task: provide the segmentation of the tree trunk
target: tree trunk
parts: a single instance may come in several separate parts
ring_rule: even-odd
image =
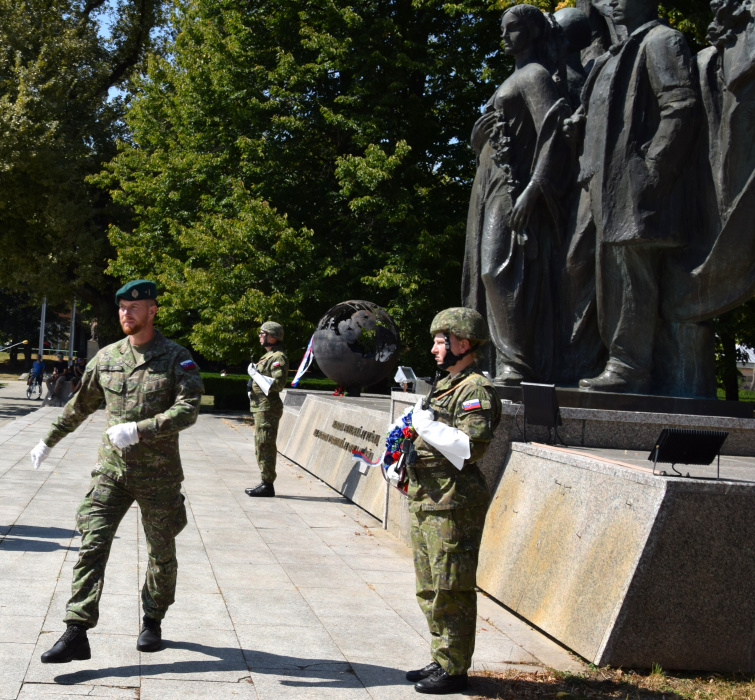
[[[721,377],[726,401],[739,401],[739,371],[737,367],[736,342],[733,334],[726,333],[720,336],[720,341],[723,352],[721,372]]]

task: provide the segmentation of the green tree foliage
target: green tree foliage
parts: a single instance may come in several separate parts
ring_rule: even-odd
[[[177,2],[172,22],[175,34],[168,58],[155,58],[141,81],[126,119],[132,134],[103,178],[118,203],[134,208],[136,225],[112,228],[111,239],[119,254],[111,272],[123,277],[153,274],[168,291],[162,303],[163,322],[210,358],[238,361],[254,343],[259,323],[271,317],[284,322],[294,356],[329,307],[348,298],[366,298],[385,306],[399,324],[410,362],[427,356],[429,321],[440,306],[458,305],[466,210],[475,166],[468,138],[479,110],[505,73],[498,53],[500,9],[475,0],[453,3],[436,0],[310,0],[188,0]]]
[[[146,48],[154,45],[149,33],[160,19],[161,0],[0,0],[0,278],[7,289],[31,294],[35,301],[47,296],[50,301],[70,300],[74,294],[100,309],[106,298],[108,315],[112,317],[112,294],[102,294],[115,283],[104,275],[105,260],[113,254],[106,233],[106,221],[118,215],[105,193],[85,181],[115,154],[115,138],[123,133],[123,99],[109,99],[109,89],[122,85],[138,65]]]

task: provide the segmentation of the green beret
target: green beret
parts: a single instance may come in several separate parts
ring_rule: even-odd
[[[140,279],[129,282],[124,285],[116,292],[115,298],[116,306],[120,300],[131,301],[146,299],[157,299],[157,288],[154,282],[147,280]]]

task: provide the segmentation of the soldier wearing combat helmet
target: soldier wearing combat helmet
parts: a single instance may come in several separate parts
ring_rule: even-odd
[[[482,531],[490,496],[485,480],[477,465],[486,453],[501,415],[501,403],[490,381],[477,371],[475,350],[489,339],[485,320],[473,309],[458,307],[444,310],[435,316],[431,325],[433,344],[431,351],[439,368],[447,370],[449,374],[436,382],[427,400],[419,402],[412,412],[412,426],[418,435],[414,442],[416,461],[409,473],[408,494],[412,516],[411,536],[414,553],[417,600],[427,620],[432,638],[431,647],[432,662],[428,666],[405,674],[419,693],[438,694],[457,692],[466,688],[475,643],[476,609],[475,577]]]
[[[248,384],[250,404],[250,409],[255,423],[255,451],[262,481],[256,486],[245,489],[245,493],[251,497],[275,497],[274,483],[276,476],[276,466],[277,450],[276,444],[278,427],[283,410],[280,392],[285,386],[287,380],[289,361],[281,345],[284,335],[283,327],[275,322],[269,321],[262,324],[259,334],[260,345],[267,351],[258,362],[249,364],[248,371],[251,378]]]
[[[186,349],[169,340],[154,328],[157,288],[152,281],[136,280],[124,285],[116,294],[120,324],[127,337],[100,350],[85,368],[79,391],[70,399],[44,439],[31,452],[32,463],[37,469],[63,437],[73,431],[91,414],[105,404],[106,425],[88,493],[76,511],[77,526],[82,535],[78,558],[74,568],[72,590],[64,619],[68,629],[52,648],[42,655],[42,663],[61,663],[92,658],[86,631],[97,624],[106,563],[119,523],[134,502],[138,503],[147,543],[148,565],[142,593],[143,623],[136,649],[150,653],[161,647],[161,621],[174,600],[177,571],[175,539],[188,522],[180,488],[183,476],[179,452],[178,433],[196,422],[203,388],[199,370]]]

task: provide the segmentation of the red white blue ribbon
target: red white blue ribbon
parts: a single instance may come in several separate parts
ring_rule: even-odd
[[[301,378],[309,368],[314,358],[313,351],[313,344],[314,334],[308,344],[307,348],[294,378],[290,385],[295,388]]]
[[[352,451],[352,454],[355,459],[363,462],[370,466],[377,466],[381,464],[382,460],[382,454],[379,459],[375,461],[371,461],[360,451]]]

